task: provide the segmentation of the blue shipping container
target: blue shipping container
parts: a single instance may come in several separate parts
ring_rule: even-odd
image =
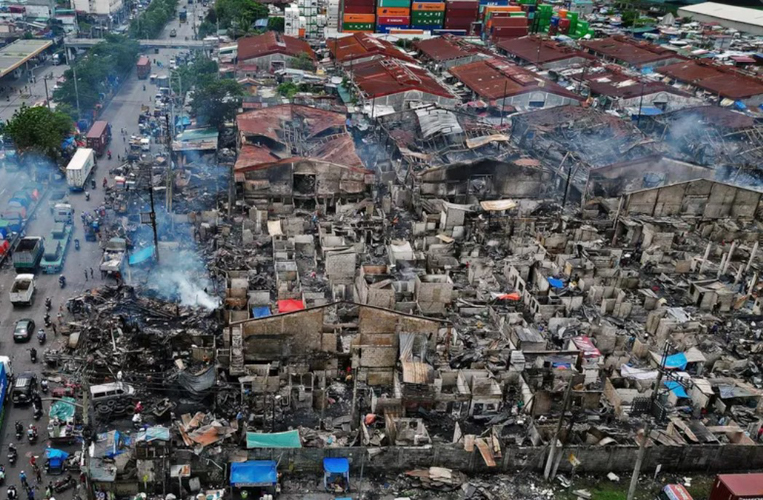
[[[508,6],[509,4],[509,0],[480,0],[480,6]]]
[[[388,33],[392,30],[405,29],[409,29],[409,25],[379,25],[377,24],[376,28],[376,32],[379,33]]]

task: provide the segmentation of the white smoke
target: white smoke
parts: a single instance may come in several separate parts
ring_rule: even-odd
[[[181,306],[200,307],[210,310],[216,309],[221,303],[220,298],[210,294],[213,284],[209,278],[206,267],[197,253],[189,250],[180,250],[170,254],[160,255],[160,265],[152,271],[149,285],[158,295],[167,300],[179,302]]]

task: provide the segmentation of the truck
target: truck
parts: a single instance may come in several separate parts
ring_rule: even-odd
[[[98,156],[102,156],[106,150],[107,146],[111,139],[111,129],[109,123],[106,121],[100,120],[93,123],[86,136],[86,143],[87,147],[93,149]]]
[[[187,10],[184,9],[180,11],[179,16],[179,21],[180,23],[184,23],[187,22]]]
[[[82,191],[85,189],[87,180],[95,165],[95,154],[93,149],[87,148],[79,148],[73,156],[66,169],[66,173],[67,185],[71,191]]]
[[[41,262],[41,267],[44,274],[52,274],[60,272],[63,268],[68,247],[71,238],[72,230],[72,226],[64,223],[56,223],[48,241]]]
[[[12,257],[13,265],[17,272],[34,272],[39,264],[44,252],[44,242],[42,237],[35,236],[31,237],[25,237],[19,240],[13,252]]]
[[[34,299],[35,287],[34,274],[20,274],[16,276],[10,291],[10,301],[14,307],[21,305],[32,305]]]
[[[123,263],[127,248],[127,244],[125,238],[115,238],[110,239],[104,247],[101,263],[99,268],[102,273],[109,274],[114,274],[120,272]]]
[[[657,496],[657,500],[693,500],[693,498],[682,484],[668,484],[662,488]]]
[[[719,474],[715,480],[709,496],[709,500],[746,500],[759,499],[763,498],[763,473],[751,473],[749,474]]]
[[[136,65],[137,71],[137,75],[139,79],[147,79],[151,72],[151,64],[150,59],[144,55],[139,57],[139,59]]]

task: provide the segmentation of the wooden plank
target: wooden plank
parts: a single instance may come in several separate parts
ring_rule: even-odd
[[[474,451],[474,447],[476,435],[470,434],[464,436],[464,450],[468,452],[472,452]]]
[[[670,417],[670,421],[684,433],[688,439],[698,444],[699,440],[696,436],[682,420],[676,417]]]
[[[491,448],[485,440],[481,438],[475,440],[476,445],[479,450],[482,457],[487,466],[491,467],[495,467],[496,463],[493,456]]]

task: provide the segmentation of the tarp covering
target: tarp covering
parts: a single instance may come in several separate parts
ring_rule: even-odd
[[[159,440],[167,442],[170,441],[170,432],[169,428],[161,426],[152,426],[138,432],[135,438],[136,442],[150,442]]]
[[[491,292],[491,297],[496,300],[502,300],[517,301],[521,300],[521,296],[519,292],[501,293]]]
[[[306,309],[302,300],[294,299],[287,299],[285,300],[278,300],[278,313],[287,313]]]
[[[252,313],[254,318],[261,318],[271,316],[270,306],[258,306],[260,307],[255,307],[252,309]]]
[[[563,280],[549,277],[548,276],[547,280],[550,285],[555,288],[563,288],[564,284]]]
[[[129,256],[128,261],[129,265],[137,265],[142,263],[152,258],[154,254],[154,247],[152,244],[151,246],[144,248],[134,252]]]
[[[245,462],[235,462],[230,464],[230,482],[231,486],[238,487],[273,486],[277,483],[276,461],[247,461]]]
[[[69,453],[62,450],[51,448],[46,448],[46,458],[50,460],[52,466],[57,467],[65,460],[69,457]]]
[[[663,384],[679,398],[687,398],[689,397],[682,386],[678,382],[674,381],[667,381]]]
[[[264,433],[246,432],[246,443],[247,449],[260,448],[302,448],[298,430],[276,433]]]
[[[121,448],[121,436],[119,432],[115,430],[106,433],[98,434],[96,441],[91,444],[90,451],[90,456],[96,458],[112,458],[124,452]]]
[[[65,421],[74,416],[75,412],[75,407],[73,403],[77,401],[73,398],[65,397],[51,405],[49,412],[49,417],[52,418],[58,417],[60,421]]]
[[[653,380],[657,378],[658,374],[658,370],[646,370],[633,367],[626,365],[622,365],[620,369],[621,375],[626,378],[641,380]]]
[[[669,369],[677,369],[682,370],[686,368],[687,362],[686,357],[684,353],[678,353],[667,357],[665,363],[665,367]]]
[[[214,386],[216,382],[216,371],[214,366],[210,366],[208,369],[201,373],[197,374],[193,374],[186,370],[179,373],[177,381],[184,389],[193,395],[198,396],[202,396]]]
[[[349,472],[349,463],[348,459],[344,458],[324,458],[323,461],[324,471],[329,473],[336,474],[344,474]]]

